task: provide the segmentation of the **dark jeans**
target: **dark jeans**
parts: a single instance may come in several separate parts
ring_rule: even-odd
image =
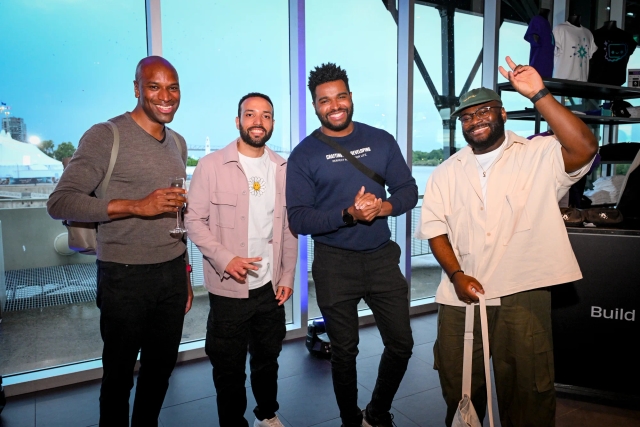
[[[551,297],[549,289],[537,289],[514,294],[501,298],[501,306],[487,306],[489,338],[500,420],[503,427],[551,427],[555,425],[556,399],[554,385],[554,367],[551,325]],[[451,426],[462,392],[463,345],[466,313],[464,307],[440,305],[438,316],[438,334],[434,349],[434,369],[438,369],[443,396],[447,405],[445,424]],[[480,421],[484,419],[487,402],[479,311],[476,305],[475,313],[471,391],[472,401]]]
[[[217,392],[217,404],[220,427],[245,427],[249,425],[244,416],[247,404],[245,384],[246,376],[245,372],[247,352],[247,346],[250,356],[251,386],[257,405],[254,411],[256,417],[260,420],[273,418],[279,407],[277,400],[278,357],[281,351],[286,332],[284,306],[279,306],[270,282],[264,286],[249,291],[249,299],[230,298],[209,294],[210,309],[207,325],[205,350],[212,364],[213,381]]]
[[[169,378],[175,365],[181,337],[187,296],[186,267],[185,259],[181,256],[173,260],[160,264],[132,265],[98,261],[98,281],[97,304],[101,311],[100,323],[101,335],[104,343],[102,359],[103,375],[100,396],[100,427],[129,426],[129,401],[130,391],[133,386],[133,373],[137,357],[140,351],[140,365],[131,424],[133,426],[157,426],[159,413],[169,384]]]
[[[319,307],[323,316],[332,347],[332,373],[334,390],[344,426],[360,426],[362,416],[357,404],[357,380],[356,361],[359,339],[358,303],[363,298],[373,313],[385,347],[379,366],[378,376],[369,407],[369,413],[375,417],[388,412],[406,369],[412,353],[413,341],[409,316],[408,285],[399,268],[400,247],[391,240],[386,246],[372,253],[355,252],[331,247],[316,242],[312,270]]]

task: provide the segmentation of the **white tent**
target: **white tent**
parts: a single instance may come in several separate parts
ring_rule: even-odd
[[[44,182],[57,181],[62,173],[63,168],[61,162],[50,157],[45,154],[35,145],[14,140],[6,131],[2,130],[0,133],[0,180],[2,184],[34,182]]]

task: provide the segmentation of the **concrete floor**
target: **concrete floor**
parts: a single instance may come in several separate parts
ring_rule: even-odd
[[[278,385],[279,417],[286,427],[339,427],[340,422],[332,386],[330,361],[310,356],[304,345],[304,340],[285,341],[279,360],[280,367]],[[432,427],[444,425],[445,407],[437,372],[433,368],[433,343],[436,336],[437,314],[414,316],[411,321],[415,346],[407,371],[393,402],[391,411],[395,416],[394,421],[398,427]],[[0,427],[77,427],[96,426],[98,422],[98,401],[100,380],[8,398],[6,409],[0,417]],[[200,359],[178,365],[173,373],[160,415],[159,427],[218,427],[216,393],[211,377],[211,366],[208,360]],[[633,407],[610,401],[597,401],[560,394],[557,400],[556,427],[637,427],[640,423],[640,412],[637,405]],[[383,347],[378,329],[374,325],[361,328],[358,358],[358,405],[363,408],[370,399]],[[246,419],[253,423],[252,409],[256,405],[250,385],[247,381],[247,401]],[[496,427],[501,426],[496,414]],[[484,426],[490,425],[485,417]]]

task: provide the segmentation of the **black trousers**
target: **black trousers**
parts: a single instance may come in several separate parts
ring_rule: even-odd
[[[140,365],[131,424],[133,426],[157,426],[159,413],[169,384],[169,378],[175,365],[182,332],[187,295],[186,268],[185,260],[182,255],[174,260],[158,264],[132,265],[98,261],[98,282],[97,305],[101,312],[100,323],[101,334],[104,344],[102,357],[103,375],[100,396],[100,427],[129,426],[129,401],[130,391],[133,386],[133,373],[137,357],[140,351]]]
[[[210,306],[207,328],[205,350],[212,364],[213,381],[217,392],[217,404],[220,427],[249,427],[248,421],[243,417],[247,404],[245,384],[246,376],[245,372],[247,352],[247,347],[250,355],[251,386],[257,404],[253,414],[260,420],[273,418],[279,407],[277,400],[278,359],[286,332],[284,306],[278,306],[271,282],[263,286],[249,291],[249,299],[230,298],[209,294]]]
[[[312,270],[319,307],[323,316],[332,347],[332,374],[334,389],[344,427],[360,426],[362,416],[357,404],[357,378],[356,361],[359,339],[358,303],[363,298],[373,313],[385,347],[379,366],[378,376],[369,407],[372,416],[378,416],[388,412],[406,369],[412,353],[413,341],[409,315],[408,285],[399,268],[400,247],[391,240],[386,246],[372,253],[355,252],[331,247],[316,242]]]

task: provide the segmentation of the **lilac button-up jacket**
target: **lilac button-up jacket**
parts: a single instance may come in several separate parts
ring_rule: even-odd
[[[248,283],[240,284],[224,270],[235,256],[248,257],[248,230],[249,200],[248,181],[240,163],[237,148],[237,139],[227,146],[200,159],[193,175],[188,192],[188,208],[184,218],[189,237],[198,247],[203,255],[203,263],[205,286],[211,294],[234,298],[245,298],[249,296]],[[286,160],[266,147],[270,160],[276,164],[276,194],[274,211],[272,281],[274,291],[278,286],[293,287],[297,254],[297,236],[290,230],[287,217],[285,192]]]

